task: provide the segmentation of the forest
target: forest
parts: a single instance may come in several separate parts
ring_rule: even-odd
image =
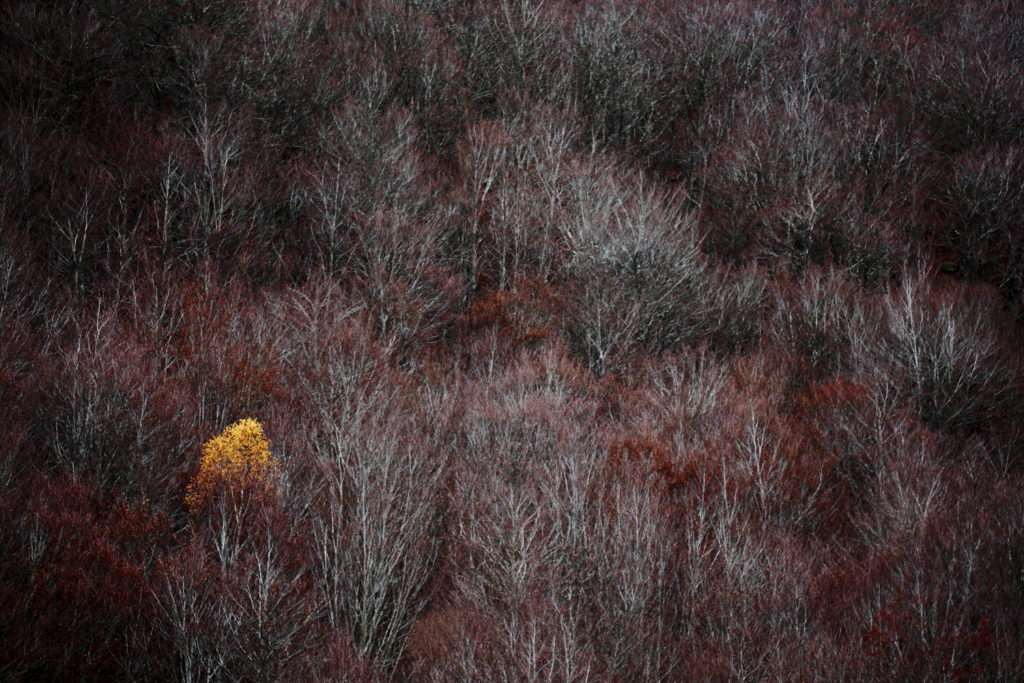
[[[1024,664],[1024,3],[1001,0],[6,0],[0,4],[0,596],[0,681],[481,681],[1021,681]]]

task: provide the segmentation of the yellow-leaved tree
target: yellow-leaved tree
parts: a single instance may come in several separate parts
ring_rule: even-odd
[[[245,417],[224,429],[222,433],[206,442],[203,447],[199,470],[190,483],[184,500],[193,515],[201,511],[215,493],[222,490],[262,488],[270,485],[277,468],[277,462],[270,450],[270,443],[264,433],[262,424],[257,420]]]

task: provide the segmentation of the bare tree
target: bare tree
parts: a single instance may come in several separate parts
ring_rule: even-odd
[[[332,628],[348,627],[360,656],[375,658],[385,670],[393,671],[402,655],[411,626],[425,606],[427,585],[432,578],[440,550],[441,496],[443,461],[417,443],[406,427],[376,412],[384,406],[378,403],[369,413],[364,411],[345,422],[336,425],[318,456],[325,482],[313,527],[317,556],[317,567],[329,620]]]
[[[951,431],[985,429],[992,421],[1005,419],[1007,412],[1018,404],[1019,376],[1015,365],[1006,354],[994,329],[996,322],[979,311],[954,299],[945,299],[931,287],[925,273],[906,277],[899,290],[887,303],[886,320],[888,334],[885,347],[880,350],[892,369],[890,376],[915,402],[922,419],[932,427]]]

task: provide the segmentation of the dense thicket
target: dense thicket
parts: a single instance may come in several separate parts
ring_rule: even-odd
[[[0,677],[9,680],[669,681],[674,680],[1021,680],[1024,672],[1024,7],[1008,0],[667,1],[239,0],[9,0],[0,5],[0,562]]]

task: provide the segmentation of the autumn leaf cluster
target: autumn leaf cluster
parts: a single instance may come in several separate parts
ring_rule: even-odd
[[[246,417],[225,428],[223,432],[205,443],[199,463],[199,470],[188,486],[185,503],[194,514],[202,508],[218,488],[237,486],[248,488],[256,486],[270,486],[278,465],[270,450],[270,443],[264,434],[263,427],[259,421]]]

